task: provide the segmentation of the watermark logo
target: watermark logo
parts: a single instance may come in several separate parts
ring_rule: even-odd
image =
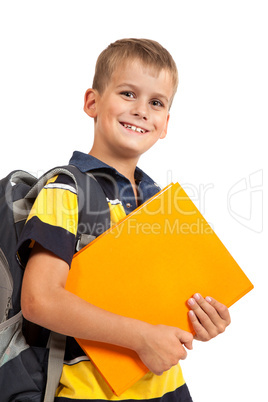
[[[261,169],[236,182],[230,189],[227,195],[227,203],[228,211],[233,218],[242,225],[251,230],[257,233],[261,233],[263,230],[263,170]]]
[[[132,218],[125,220],[121,225],[117,225],[112,229],[115,239],[119,238],[123,231],[128,234],[143,235],[165,236],[168,235],[196,235],[213,234],[213,230],[209,224],[201,217],[199,217],[191,222],[188,222],[183,219],[177,218],[171,220],[167,217],[160,221],[147,222],[145,221],[139,222],[136,217],[132,217]]]
[[[143,210],[150,219],[141,226],[137,225],[137,232],[152,234],[164,233],[189,234],[202,234],[206,232],[202,215],[205,215],[207,197],[212,195],[215,187],[213,183],[195,185],[190,183],[185,183],[181,186],[177,186],[175,192],[164,198],[156,198],[152,208],[150,203],[143,205]],[[109,211],[108,202],[104,208],[99,208],[99,203],[91,205],[91,196],[94,192],[92,185],[96,181],[88,181],[83,189],[78,189],[79,199],[77,204],[75,196],[67,197],[67,191],[62,191],[72,186],[52,182],[51,188],[55,189],[58,185],[59,191],[55,191],[40,198],[39,202],[35,204],[33,212],[39,216],[43,216],[50,221],[53,216],[57,217],[57,223],[68,221],[68,230],[76,232],[76,222],[74,218],[82,209],[91,218],[90,222],[95,224],[102,214],[106,215]],[[227,193],[227,210],[231,217],[246,228],[260,234],[263,230],[263,168],[239,180],[230,187]],[[32,207],[33,201],[45,183],[41,180],[37,182],[34,191],[30,189],[31,197],[13,202],[13,194],[14,186],[20,182],[20,177],[15,175],[6,189],[6,203],[15,212],[17,221],[25,220]],[[120,191],[115,180],[112,176],[99,172],[97,176],[100,182],[104,181],[119,199],[127,198],[131,203],[136,202],[131,183]],[[164,229],[159,227],[157,216],[165,214],[167,217],[175,213],[178,219],[172,225],[167,219],[164,223]],[[167,171],[167,184],[172,182],[172,171]],[[93,231],[93,227],[79,227],[84,234],[89,229]],[[147,191],[151,194],[155,194],[155,185],[151,188],[147,187]],[[140,187],[139,194],[141,201],[145,198]],[[95,227],[99,235],[105,229]],[[76,193],[74,185],[71,193]],[[37,172],[36,176],[40,176],[41,172]],[[155,221],[151,217],[155,215]],[[137,211],[136,216],[141,212]]]

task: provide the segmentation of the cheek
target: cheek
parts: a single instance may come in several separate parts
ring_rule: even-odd
[[[159,134],[160,135],[165,129],[166,131],[167,124],[167,120],[166,116],[161,116],[161,117],[159,116],[155,121],[155,126],[156,124],[157,131]]]
[[[118,109],[116,105],[109,105],[109,106],[104,109],[106,110],[102,110],[102,112],[100,116],[99,117],[99,124],[105,128],[110,127],[114,124],[115,120],[117,120],[118,113]]]
[[[162,121],[162,134],[165,138],[165,134],[166,136],[169,120],[169,115],[165,116],[167,115],[165,115]]]
[[[109,107],[108,105],[107,110],[110,116],[115,116],[119,115],[126,109],[124,108],[125,104],[120,98],[121,97],[111,97],[109,101]]]

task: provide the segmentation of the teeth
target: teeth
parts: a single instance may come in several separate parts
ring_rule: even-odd
[[[144,132],[146,131],[141,128],[134,126],[126,124],[123,124],[124,127],[128,129],[130,129],[134,131],[136,131],[140,133],[146,133]]]

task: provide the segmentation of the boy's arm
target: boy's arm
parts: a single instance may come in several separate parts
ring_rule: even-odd
[[[23,314],[26,319],[49,329],[69,336],[86,339],[109,343],[135,350],[146,366],[153,372],[159,375],[178,363],[180,359],[185,359],[187,354],[185,348],[192,349],[193,336],[189,333],[174,327],[158,325],[153,325],[137,320],[120,316],[106,311],[87,302],[64,289],[69,270],[67,263],[39,245],[35,244],[26,268],[23,281],[21,301]]]

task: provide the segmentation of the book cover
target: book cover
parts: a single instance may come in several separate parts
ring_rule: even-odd
[[[71,267],[65,288],[89,302],[111,312],[156,324],[175,326],[187,331],[193,332],[187,315],[188,309],[186,302],[196,291],[205,296],[209,295],[229,307],[253,288],[252,284],[207,222],[179,184],[173,183],[146,202],[75,255]],[[119,395],[144,375],[148,370],[134,351],[108,344],[76,339],[106,380],[115,394]]]

